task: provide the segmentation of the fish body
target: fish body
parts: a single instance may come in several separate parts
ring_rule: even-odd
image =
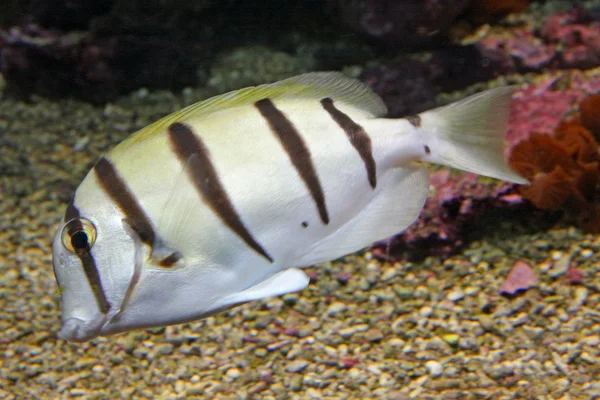
[[[504,164],[502,145],[512,90],[504,87],[473,96],[458,103],[405,119],[385,119],[386,106],[366,85],[336,73],[310,73],[272,84],[234,91],[183,109],[139,131],[101,158],[79,186],[58,229],[53,248],[55,274],[62,291],[63,314],[61,336],[75,342],[134,329],[192,321],[251,300],[302,290],[310,280],[300,268],[337,258],[404,230],[417,218],[429,191],[429,176],[423,162],[438,163],[520,183],[526,182]]]

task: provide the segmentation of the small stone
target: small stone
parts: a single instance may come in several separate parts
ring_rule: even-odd
[[[308,365],[309,363],[305,360],[297,360],[290,362],[286,365],[285,369],[287,372],[291,372],[295,373],[300,372],[305,369]]]
[[[388,345],[394,347],[401,347],[405,345],[406,343],[405,341],[399,338],[392,338],[387,341],[387,343]]]
[[[339,313],[345,312],[348,308],[346,304],[341,302],[333,302],[328,308],[326,312],[328,316],[334,316],[338,314]]]
[[[541,338],[545,331],[544,328],[539,327],[527,326],[523,326],[523,330],[527,336],[531,339],[537,339]]]
[[[262,391],[267,388],[267,383],[264,381],[259,381],[248,389],[248,394],[253,395],[258,393]]]
[[[365,338],[370,342],[376,342],[382,340],[384,336],[383,334],[380,330],[376,328],[373,328],[368,330],[365,334]]]
[[[412,299],[414,297],[415,289],[414,287],[408,286],[394,285],[393,288],[394,292],[397,294],[400,299],[404,301]]]
[[[584,280],[584,274],[581,270],[581,269],[573,267],[570,267],[567,271],[564,279],[566,283],[571,284],[582,284]]]
[[[564,362],[559,354],[555,352],[552,352],[552,359],[557,369],[567,376],[568,376],[569,372],[569,370],[568,365]]]
[[[419,314],[424,317],[429,317],[431,316],[433,312],[433,308],[429,306],[424,306],[419,310]]]
[[[430,360],[425,363],[425,366],[428,372],[433,378],[441,376],[443,372],[443,368],[441,364],[440,363],[436,361]]]
[[[571,260],[571,254],[564,254],[558,259],[553,259],[555,262],[553,266],[548,273],[551,277],[555,278],[566,273],[569,268]]]
[[[261,347],[262,348],[257,348],[254,352],[254,354],[258,357],[265,357],[267,353],[267,351],[266,349]]]
[[[596,347],[600,345],[600,336],[596,335],[591,335],[593,336],[588,336],[581,339],[580,342],[581,343],[589,346]]]
[[[586,301],[589,293],[588,289],[584,285],[579,287],[575,288],[574,294],[574,298],[568,307],[568,311],[571,313],[577,312],[583,305]]]
[[[409,395],[403,392],[398,391],[394,391],[389,393],[388,394],[385,398],[387,398],[387,400],[410,400],[411,398]]]
[[[231,368],[227,370],[226,375],[228,377],[234,380],[240,377],[241,376],[241,372],[239,369],[235,368]]]
[[[370,328],[367,324],[359,324],[357,325],[356,325],[341,329],[338,333],[339,333],[339,335],[346,339],[352,337],[355,333],[359,332],[363,332]]]
[[[512,268],[504,282],[501,286],[499,290],[501,294],[513,295],[522,290],[526,290],[537,283],[537,278],[533,270],[530,265],[522,261],[517,261]]]
[[[455,302],[464,298],[464,292],[459,289],[455,290],[454,290],[448,293],[447,298],[449,300]]]
[[[164,355],[167,355],[172,353],[174,349],[174,345],[171,343],[164,343],[157,346],[156,345],[156,350],[160,353]]]
[[[267,345],[266,349],[269,351],[274,351],[279,349],[289,344],[289,341],[285,340],[281,340]]]
[[[293,391],[299,391],[302,389],[303,383],[303,379],[301,375],[297,375],[293,376],[290,382],[290,389]]]
[[[92,367],[92,372],[96,374],[99,374],[105,371],[104,366],[101,364],[97,364]]]
[[[440,337],[447,343],[452,346],[457,346],[458,343],[460,339],[460,336],[456,334],[450,333],[449,334],[445,334]]]
[[[392,267],[390,268],[386,268],[381,277],[381,281],[385,282],[391,279],[396,276],[396,269]]]
[[[489,332],[493,331],[495,322],[492,318],[486,315],[483,315],[479,316],[479,322],[483,330]]]

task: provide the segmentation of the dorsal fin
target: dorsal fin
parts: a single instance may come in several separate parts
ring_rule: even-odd
[[[261,99],[268,98],[272,100],[281,99],[312,99],[319,100],[328,97],[340,103],[356,108],[373,117],[381,117],[387,113],[387,108],[379,96],[373,92],[369,86],[357,80],[346,76],[339,72],[312,72],[293,77],[277,82],[236,90],[201,101],[169,115],[144,128],[131,137],[128,141],[137,142],[163,130],[169,125],[176,121],[182,122],[190,118],[198,118],[220,110],[248,104],[252,104]]]

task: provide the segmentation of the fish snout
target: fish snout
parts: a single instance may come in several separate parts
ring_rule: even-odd
[[[70,317],[63,321],[59,336],[62,339],[77,342],[82,342],[90,340],[98,336],[100,332],[101,323],[96,323],[96,324],[74,317]]]

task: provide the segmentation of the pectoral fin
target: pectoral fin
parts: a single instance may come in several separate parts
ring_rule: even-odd
[[[290,268],[279,272],[271,276],[265,280],[243,291],[231,295],[226,298],[226,303],[232,305],[273,296],[277,296],[302,290],[308,286],[309,282],[309,278],[304,272],[297,268]]]

